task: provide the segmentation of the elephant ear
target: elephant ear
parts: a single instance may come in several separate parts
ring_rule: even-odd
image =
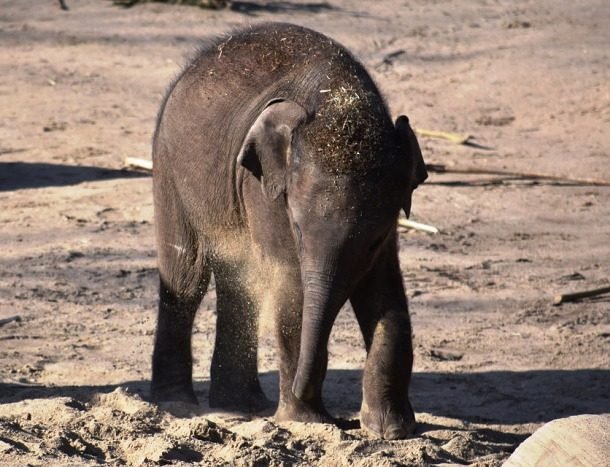
[[[403,208],[408,219],[410,213],[411,205],[412,191],[427,179],[428,175],[422,153],[415,134],[410,125],[407,116],[401,115],[396,119],[395,126],[399,141],[400,147],[409,159],[411,170],[409,177],[410,189],[403,204]]]
[[[287,162],[291,147],[293,132],[307,117],[305,110],[299,105],[293,102],[276,99],[269,102],[251,126],[242,145],[237,161],[261,181],[262,190],[266,197],[272,200],[276,199],[286,190],[286,183],[285,179]]]

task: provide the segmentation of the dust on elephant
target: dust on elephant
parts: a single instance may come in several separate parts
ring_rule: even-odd
[[[205,45],[173,84],[161,108],[153,143],[153,183],[160,286],[160,301],[153,360],[152,391],[154,399],[196,402],[192,384],[191,332],[195,313],[214,273],[217,297],[216,337],[211,369],[210,406],[256,410],[268,404],[257,378],[257,328],[261,313],[274,322],[280,357],[280,400],[275,416],[277,420],[332,422],[320,396],[327,367],[327,347],[330,331],[339,309],[349,298],[363,334],[367,355],[363,379],[362,425],[380,437],[391,439],[408,436],[416,425],[407,394],[412,366],[411,327],[397,250],[396,222],[401,208],[409,211],[413,189],[427,177],[418,143],[406,117],[401,116],[393,123],[380,93],[362,65],[341,46],[317,32],[293,25],[273,23],[238,31]]]

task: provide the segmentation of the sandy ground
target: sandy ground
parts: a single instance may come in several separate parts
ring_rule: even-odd
[[[318,29],[343,43],[363,61],[383,90],[393,114],[407,113],[416,127],[471,133],[477,145],[459,146],[440,140],[420,138],[427,163],[497,168],[610,180],[610,59],[610,8],[607,1],[493,0],[331,1],[327,3],[283,2],[233,2],[234,9],[217,12],[151,3],[124,10],[102,0],[72,0],[70,12],[61,12],[55,2],[0,1],[0,319],[18,315],[19,320],[0,325],[0,465],[158,464],[199,462],[204,465],[498,465],[543,422],[573,414],[610,412],[610,297],[553,307],[553,294],[607,285],[610,274],[610,187],[479,176],[435,174],[416,192],[412,218],[441,228],[439,235],[408,231],[401,235],[401,258],[411,304],[416,361],[410,396],[420,424],[415,438],[401,441],[376,441],[360,430],[357,420],[364,349],[350,309],[343,310],[333,331],[324,400],[332,413],[347,420],[343,426],[274,423],[270,413],[255,415],[213,412],[206,406],[215,317],[213,288],[200,309],[194,337],[196,391],[203,404],[195,414],[179,406],[159,408],[147,402],[156,302],[156,276],[150,176],[121,170],[125,156],[149,158],[154,120],[164,89],[202,37],[236,26],[266,21],[289,21]],[[260,356],[261,377],[269,397],[277,398],[277,364],[273,341],[264,334]]]

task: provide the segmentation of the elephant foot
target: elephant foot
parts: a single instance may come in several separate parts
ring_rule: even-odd
[[[274,416],[275,421],[280,422],[285,422],[292,421],[308,423],[319,423],[334,424],[335,422],[334,418],[325,410],[321,403],[314,406],[308,404],[295,398],[289,403],[282,402],[281,400]]]
[[[153,401],[157,403],[166,402],[182,402],[190,404],[198,404],[198,401],[195,395],[192,385],[184,386],[168,385],[158,384],[153,382],[151,389],[151,397]]]
[[[381,439],[390,440],[403,439],[411,436],[415,432],[416,426],[415,418],[410,405],[404,413],[391,409],[381,409],[373,410],[363,403],[360,415],[361,427],[371,434]]]
[[[237,411],[254,413],[263,411],[270,408],[272,404],[267,398],[258,383],[249,387],[237,384],[231,385],[221,385],[212,383],[209,394],[209,404],[210,408],[218,408],[231,411]]]

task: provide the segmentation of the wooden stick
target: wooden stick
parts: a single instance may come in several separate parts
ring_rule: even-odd
[[[593,179],[568,177],[536,173],[520,172],[497,169],[490,169],[471,167],[448,167],[443,164],[427,164],[426,168],[428,172],[445,173],[473,174],[492,175],[516,177],[520,178],[539,179],[559,181],[577,183],[589,185],[604,186],[610,186],[610,181]]]
[[[456,167],[448,167],[443,164],[426,164],[427,172],[489,175],[508,176],[512,177],[551,180],[599,186],[610,186],[610,181],[593,179],[568,177],[535,173],[519,172],[497,169],[488,169],[472,167],[466,167],[462,168]],[[141,169],[148,171],[152,171],[153,164],[151,160],[129,157],[125,157],[125,166]]]
[[[587,298],[596,296],[608,293],[610,293],[610,286],[600,288],[577,292],[565,294],[557,295],[554,298],[553,305],[559,305],[563,303],[575,301],[583,298]]]
[[[153,167],[153,164],[151,160],[129,157],[125,157],[125,166],[130,167],[141,169],[148,171],[152,171]]]
[[[425,232],[435,234],[439,233],[439,231],[436,227],[402,218],[397,221],[399,226],[411,229]]]
[[[415,128],[415,132],[420,135],[429,137],[445,139],[450,141],[456,144],[465,144],[472,136],[468,134],[461,134],[450,132],[423,129],[421,128]]]
[[[0,327],[10,323],[13,322],[19,322],[21,321],[21,317],[18,315],[14,315],[16,316],[7,317],[9,318],[0,319]]]

